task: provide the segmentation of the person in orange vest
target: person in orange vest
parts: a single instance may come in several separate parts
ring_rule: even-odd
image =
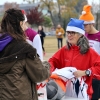
[[[58,24],[56,31],[56,35],[58,43],[58,49],[60,49],[63,45],[63,39],[64,33],[65,33],[63,28],[62,28],[60,24]]]

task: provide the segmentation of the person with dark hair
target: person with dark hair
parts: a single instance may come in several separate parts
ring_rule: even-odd
[[[44,44],[44,38],[46,35],[44,32],[43,27],[42,26],[38,26],[38,34],[40,35],[41,43],[42,43],[43,55],[45,55],[45,51]]]
[[[26,37],[23,30],[24,30],[25,17],[24,16],[22,13],[22,11],[18,9],[13,9],[9,9],[6,11],[5,12],[3,18],[1,22],[0,39],[0,77],[0,98],[2,98],[2,100],[38,100],[36,85],[38,81],[39,82],[46,80],[50,75],[49,69],[50,65],[47,61],[41,62],[41,61],[38,56],[35,48],[34,48],[26,41]]]
[[[24,28],[25,34],[27,38],[28,43],[30,44],[35,48],[36,48],[38,54],[40,59],[41,59],[42,62],[43,60],[43,56],[42,47],[41,40],[39,35],[36,31],[29,27],[28,26],[27,18],[26,13],[23,9],[22,12],[24,15],[25,19],[25,23]]]
[[[92,87],[92,79],[95,78],[100,80],[100,57],[98,53],[96,52],[91,48],[90,49],[89,43],[87,39],[84,35],[85,35],[84,25],[84,21],[78,19],[72,18],[71,17],[70,21],[67,26],[66,30],[67,42],[66,46],[63,47],[54,54],[49,60],[50,65],[51,65],[50,69],[52,74],[55,74],[59,76],[61,81],[64,85],[66,90],[65,93],[65,95],[69,96],[86,100],[90,100],[92,97],[93,90]],[[59,79],[58,77],[57,79]]]

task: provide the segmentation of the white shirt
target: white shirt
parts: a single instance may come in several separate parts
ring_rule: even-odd
[[[28,39],[27,38],[27,42],[35,48],[36,48],[37,52],[37,53],[40,57],[41,61],[43,61],[43,55],[41,42],[39,34],[38,34],[34,37],[33,42]]]

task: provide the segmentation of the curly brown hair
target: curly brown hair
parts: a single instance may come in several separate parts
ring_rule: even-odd
[[[10,9],[9,9],[6,11],[5,12],[3,18],[1,22],[1,28],[0,32],[1,34],[6,33],[13,37],[14,39],[21,40],[26,40],[26,38],[24,32],[21,27],[20,25],[20,21],[24,21],[25,20],[24,15],[23,15],[21,10],[12,8]]]

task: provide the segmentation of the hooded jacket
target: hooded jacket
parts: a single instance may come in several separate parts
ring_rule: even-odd
[[[91,98],[93,92],[92,85],[92,79],[95,78],[99,79],[100,81],[100,56],[91,48],[89,49],[87,53],[83,54],[80,53],[80,48],[77,46],[71,46],[70,50],[69,48],[68,50],[67,46],[65,46],[62,48],[49,59],[49,60],[51,67],[50,69],[52,73],[56,68],[60,69],[66,67],[74,67],[78,70],[87,70],[87,69],[91,70],[91,75],[89,77],[87,76],[84,77],[85,81],[85,82],[88,86],[87,94],[91,97],[89,98]]]
[[[50,74],[49,71],[49,63],[46,62],[44,65],[39,58],[36,53],[36,49],[35,49],[25,41],[20,40],[20,41],[14,39],[8,35],[4,35],[0,37],[0,100],[38,100],[36,88],[36,83],[39,82],[43,81],[48,78]]]

